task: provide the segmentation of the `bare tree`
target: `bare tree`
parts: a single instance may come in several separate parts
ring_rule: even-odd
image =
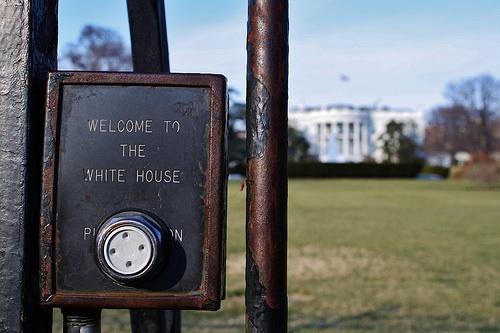
[[[475,145],[478,141],[478,132],[474,122],[468,111],[464,107],[457,105],[439,107],[432,110],[426,131],[424,147],[427,152],[444,152],[449,154],[453,164],[456,152],[465,151],[475,151]]]
[[[493,124],[493,135],[494,145],[493,149],[497,152],[500,152],[500,117],[497,117]]]
[[[67,60],[71,65],[71,69],[97,71],[130,71],[132,68],[132,64],[130,52],[125,46],[121,37],[116,31],[106,28],[87,25],[81,31],[77,42],[68,44],[62,56],[62,60]]]
[[[456,83],[452,83],[448,85],[445,95],[451,102],[453,106],[461,108],[467,112],[468,120],[470,128],[469,133],[473,134],[469,139],[473,145],[466,150],[482,151],[489,155],[493,150],[495,145],[494,130],[494,122],[498,119],[500,111],[500,81],[495,80],[491,75],[480,75],[479,76],[464,80]]]

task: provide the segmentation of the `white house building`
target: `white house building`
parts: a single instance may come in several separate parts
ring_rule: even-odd
[[[384,158],[380,137],[386,132],[386,125],[393,120],[399,123],[403,123],[406,134],[411,136],[419,143],[423,142],[424,132],[424,117],[423,112],[410,109],[356,107],[348,105],[331,105],[320,107],[311,107],[291,109],[289,113],[289,119],[290,125],[303,132],[311,145],[311,151],[321,162],[360,162],[364,160],[371,159],[381,162]]]

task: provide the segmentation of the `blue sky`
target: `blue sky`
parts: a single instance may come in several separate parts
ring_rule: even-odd
[[[500,79],[500,1],[496,0],[290,0],[290,67],[289,106],[347,103],[368,105],[379,104],[400,107],[420,108],[426,110],[444,102],[443,91],[447,82],[482,73],[490,73]],[[166,0],[167,21],[172,72],[203,72],[221,73],[228,77],[230,85],[236,88],[244,99],[246,62],[245,42],[247,11],[247,0]],[[59,0],[60,25],[59,30],[60,51],[69,42],[75,41],[83,24],[93,24],[116,29],[129,45],[129,36],[125,0],[87,1]],[[341,75],[346,75],[350,80],[340,80]]]

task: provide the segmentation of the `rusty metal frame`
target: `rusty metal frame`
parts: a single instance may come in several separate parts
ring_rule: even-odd
[[[63,307],[108,308],[190,309],[217,310],[220,306],[220,300],[224,298],[225,278],[226,191],[227,185],[225,152],[227,141],[226,119],[227,115],[227,88],[226,79],[222,75],[178,74],[150,74],[87,72],[54,72],[49,75],[46,109],[44,155],[43,161],[41,210],[40,223],[40,281],[42,305]],[[204,258],[203,274],[199,293],[137,292],[112,292],[84,293],[56,290],[55,282],[56,266],[55,248],[58,241],[57,220],[55,206],[57,191],[57,182],[58,144],[61,94],[63,85],[104,85],[127,86],[133,85],[195,87],[205,87],[211,89],[210,135],[207,145],[208,159],[205,188],[205,231],[203,247]]]

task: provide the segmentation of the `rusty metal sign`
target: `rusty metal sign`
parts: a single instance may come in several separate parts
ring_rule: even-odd
[[[68,306],[126,308],[218,309],[224,292],[225,233],[227,179],[225,154],[226,148],[227,91],[225,78],[218,75],[57,72],[50,74],[47,102],[41,222],[41,302],[51,306]]]

